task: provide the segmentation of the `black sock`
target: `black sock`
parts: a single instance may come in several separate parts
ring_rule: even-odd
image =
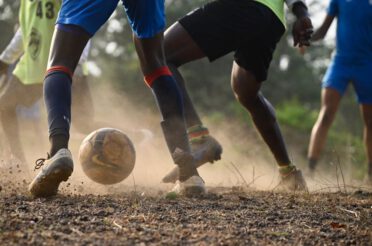
[[[50,137],[51,148],[49,153],[51,157],[55,155],[55,153],[59,150],[63,148],[68,148],[68,142],[69,138],[65,135],[59,134]]]
[[[165,136],[172,155],[176,148],[179,148],[186,152],[190,152],[190,149],[187,135],[186,126],[184,121],[183,108],[182,96],[176,83],[172,76],[161,76],[154,80],[152,85],[152,89],[156,99],[159,108],[163,118],[162,124],[166,124],[167,132],[169,137]],[[171,143],[169,142],[170,136],[172,139]]]
[[[69,137],[69,133],[71,117],[71,79],[70,75],[62,71],[52,71],[47,74],[44,80],[44,100],[46,107],[48,116],[49,132],[51,145],[50,154],[52,157],[60,148],[67,148]]]

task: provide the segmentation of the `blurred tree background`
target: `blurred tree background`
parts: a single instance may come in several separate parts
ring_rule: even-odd
[[[268,80],[264,82],[262,90],[266,97],[272,102],[276,109],[278,117],[289,145],[299,151],[305,160],[310,132],[315,121],[319,109],[320,95],[320,83],[334,49],[334,39],[332,35],[327,42],[320,42],[307,49],[306,53],[303,57],[292,45],[292,39],[289,30],[278,45],[271,66]],[[139,69],[137,57],[131,39],[131,32],[123,8],[118,7],[116,12],[94,38],[90,66],[94,78],[92,83],[110,83],[117,90],[125,90],[134,103],[148,110],[156,110],[151,92],[145,86]],[[201,114],[217,125],[233,119],[248,130],[252,129],[252,124],[248,115],[234,99],[230,86],[230,72],[232,64],[232,53],[223,58],[211,64],[205,59],[183,66],[182,72],[187,82],[192,97]],[[323,160],[328,161],[335,157],[335,152],[343,158],[355,168],[354,176],[361,177],[365,169],[365,159],[362,140],[362,125],[359,114],[359,110],[352,90],[348,90],[342,102],[336,121],[329,134],[328,144],[323,154]],[[9,0],[0,0],[0,49],[3,50],[12,37],[17,20],[19,1]],[[203,0],[166,0],[167,21],[169,25],[196,7],[209,1]],[[312,0],[310,6],[315,29],[319,26],[325,15],[326,2],[319,0]],[[288,15],[288,30],[292,29],[293,15]]]

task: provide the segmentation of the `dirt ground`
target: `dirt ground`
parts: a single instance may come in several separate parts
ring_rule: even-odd
[[[0,245],[193,245],[372,245],[372,189],[366,189],[346,180],[349,185],[346,193],[342,187],[345,180],[336,171],[331,178],[323,177],[316,180],[317,186],[313,185],[310,193],[285,193],[273,192],[276,181],[271,173],[278,172],[272,162],[258,158],[265,155],[267,148],[259,144],[254,134],[245,135],[244,142],[237,142],[237,138],[225,137],[226,129],[221,136],[218,131],[212,131],[224,145],[224,157],[218,164],[202,167],[200,173],[208,185],[209,195],[199,199],[165,196],[171,187],[158,184],[161,178],[169,169],[172,163],[164,141],[160,136],[160,127],[154,133],[156,139],[147,146],[136,145],[138,159],[132,175],[119,185],[103,187],[89,181],[81,171],[80,165],[76,163],[74,173],[68,182],[62,184],[59,195],[49,199],[32,199],[26,191],[31,178],[24,178],[17,164],[0,161]],[[39,158],[47,149],[47,136],[37,138],[30,136],[29,140],[25,139],[28,152],[27,156],[32,160]],[[71,148],[76,160],[78,147],[84,135],[73,134]],[[139,122],[147,122],[147,126],[137,122],[133,125],[146,128],[158,124],[158,116],[151,120],[140,118]],[[111,115],[110,122],[127,122],[127,120],[113,120]],[[234,128],[233,134],[239,136],[243,134]],[[246,154],[243,156],[235,154],[243,149]],[[123,116],[132,114],[124,111]],[[136,107],[125,107],[130,110]],[[255,185],[249,185],[255,180]],[[33,167],[30,162],[29,170]]]
[[[178,197],[167,197],[166,192],[157,188],[141,187],[120,187],[112,190],[108,189],[104,195],[78,194],[79,186],[66,184],[58,196],[48,199],[32,199],[25,191],[27,182],[3,179],[0,184],[0,245],[149,245],[154,244],[177,245],[289,245],[372,245],[372,192],[358,190],[347,193],[279,193],[271,191],[263,191],[245,190],[241,187],[209,187],[209,193],[206,197],[198,199],[190,199]]]

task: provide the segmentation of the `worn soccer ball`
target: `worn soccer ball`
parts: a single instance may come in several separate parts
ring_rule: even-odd
[[[79,150],[79,160],[82,166],[83,171],[89,178],[98,183],[107,185],[121,182],[123,180],[131,174],[135,164],[135,150],[133,144],[126,134],[119,130],[111,128],[101,128],[88,135],[83,141]]]

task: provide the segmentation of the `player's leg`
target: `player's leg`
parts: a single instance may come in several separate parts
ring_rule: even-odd
[[[171,74],[165,62],[162,43],[163,41],[163,33],[157,33],[154,38],[142,39],[135,36],[134,40],[138,55],[141,63],[141,67],[146,79],[147,84],[151,87],[163,118],[162,127],[170,152],[173,154],[177,148],[187,153],[191,151],[188,143],[183,114],[182,97],[176,83]],[[181,167],[180,178],[181,182],[186,180],[192,176],[198,175],[197,171],[193,163],[189,163],[189,161],[181,162],[175,158],[175,162]]]
[[[350,76],[353,71],[351,70],[350,66],[346,65],[338,60],[334,59],[330,64],[324,77],[322,82],[321,103],[321,108],[317,120],[312,129],[308,151],[308,167],[311,175],[314,171],[326,140],[328,131],[334,119],[340,103],[342,96],[344,93],[350,80]]]
[[[33,196],[38,197],[56,195],[60,182],[66,181],[73,171],[73,163],[71,154],[68,148],[69,134],[71,118],[71,86],[73,73],[79,60],[81,54],[90,36],[86,31],[79,27],[74,25],[57,25],[53,39],[47,72],[44,81],[44,100],[46,107],[48,117],[50,148],[47,160],[43,159],[36,163],[35,169],[39,168],[45,164],[45,165],[30,185],[29,189]]]
[[[363,104],[361,105],[361,109],[364,125],[364,139],[366,154],[367,159],[368,163],[368,172],[366,176],[367,176],[368,183],[372,184],[372,104]]]
[[[279,166],[285,166],[291,163],[286,148],[275,114],[274,109],[270,103],[264,97],[259,91],[262,83],[257,81],[253,73],[241,67],[236,63],[234,61],[231,80],[232,82],[232,88],[237,99],[250,113],[257,129],[272,152]]]
[[[202,125],[200,118],[197,113],[189,96],[185,84],[185,82],[181,74],[178,70],[179,67],[189,62],[197,60],[206,56],[204,53],[194,41],[188,33],[180,23],[176,22],[170,27],[166,30],[165,34],[164,43],[166,60],[177,82],[182,93],[183,98],[184,102],[184,108],[185,120],[187,127],[190,127],[198,125]]]
[[[27,106],[31,106],[38,100],[42,97],[42,84],[36,84],[26,85],[21,82],[17,77],[13,75],[8,80],[4,86],[0,94],[0,101],[1,121],[3,126],[4,132],[7,138],[10,147],[11,153],[15,155],[16,158],[20,160],[23,165],[26,165],[26,160],[23,149],[19,126],[18,117],[16,111],[17,105]]]
[[[308,151],[309,168],[312,173],[315,170],[317,162],[319,158],[327,138],[328,131],[333,122],[341,100],[342,96],[337,90],[330,88],[323,88],[321,94],[321,108],[317,120],[312,129]]]
[[[301,173],[290,160],[280,128],[276,118],[274,109],[268,100],[260,92],[261,82],[258,81],[253,73],[241,67],[235,62],[234,62],[232,71],[231,84],[236,98],[249,112],[256,128],[276,159],[281,176],[283,187],[294,190],[302,190],[306,189],[306,185]]]
[[[372,63],[367,62],[361,64],[355,65],[354,76],[353,84],[356,92],[364,124],[364,133],[363,135],[365,147],[367,161],[368,161],[368,169],[366,177],[366,180],[369,185],[372,185],[372,88],[371,77]]]
[[[167,62],[177,82],[183,97],[184,105],[184,112],[186,125],[188,129],[188,136],[191,146],[193,152],[200,152],[201,156],[197,166],[199,166],[207,162],[213,162],[220,159],[222,151],[221,145],[210,135],[208,130],[202,123],[194,107],[186,88],[185,82],[181,74],[178,70],[179,67],[186,63],[202,58],[206,56],[202,50],[192,38],[183,26],[178,21],[165,31],[165,39],[164,43]],[[166,178],[164,182],[168,182]]]
[[[35,197],[56,195],[60,182],[67,180],[73,170],[73,163],[71,154],[68,149],[68,145],[71,115],[71,86],[73,74],[83,50],[91,36],[104,24],[117,6],[117,1],[95,0],[97,1],[83,0],[64,0],[58,18],[52,44],[47,73],[44,82],[44,99],[48,115],[49,135],[51,145],[48,159],[41,160],[36,164],[35,168],[39,168],[44,165],[43,169],[39,173],[28,188]]]
[[[230,2],[212,1],[183,17],[169,28],[165,33],[165,49],[167,62],[174,74],[183,95],[184,101],[185,118],[188,129],[189,137],[193,151],[200,151],[202,155],[201,161],[198,165],[219,160],[222,152],[222,147],[209,133],[208,129],[203,125],[198,115],[188,94],[184,79],[177,68],[189,62],[205,57],[212,61],[233,51],[237,42],[234,39],[234,24],[236,20],[228,17],[236,10],[236,6]],[[165,182],[171,182],[173,174],[169,173],[164,179]]]
[[[11,76],[7,81],[2,90],[0,94],[0,117],[4,133],[5,134],[12,154],[13,154],[20,160],[22,164],[26,163],[25,157],[20,138],[18,120],[16,110],[17,105],[21,102],[22,98],[20,95],[22,84],[15,76]]]
[[[52,157],[59,150],[63,148],[68,149],[69,132],[71,119],[71,94],[72,76],[79,60],[82,52],[87,42],[90,38],[90,35],[80,27],[73,25],[57,25],[52,45],[47,74],[44,81],[44,98],[48,116],[50,143],[51,141],[51,148],[49,153]],[[69,49],[64,48],[69,46]]]
[[[204,183],[200,177],[195,166],[195,160],[190,151],[184,119],[182,96],[169,68],[166,63],[164,55],[163,38],[163,31],[165,26],[164,9],[164,0],[151,1],[151,2],[145,0],[131,1],[123,0],[124,6],[134,33],[133,38],[134,42],[140,62],[141,69],[145,77],[146,84],[151,88],[156,100],[163,119],[161,124],[168,147],[175,163],[179,166],[180,170],[179,179],[185,193],[196,191],[204,192]]]
[[[221,158],[222,148],[218,141],[209,135],[209,131],[203,124],[197,113],[189,95],[182,75],[177,68],[189,62],[197,60],[206,56],[197,44],[185,29],[179,22],[175,22],[171,27],[166,30],[165,35],[164,43],[166,60],[171,71],[178,84],[178,86],[182,94],[186,127],[188,128],[188,136],[193,153],[197,153],[199,157],[197,167],[207,162],[213,162]],[[163,182],[168,183],[176,182],[179,171],[180,170],[176,167],[163,178]]]

